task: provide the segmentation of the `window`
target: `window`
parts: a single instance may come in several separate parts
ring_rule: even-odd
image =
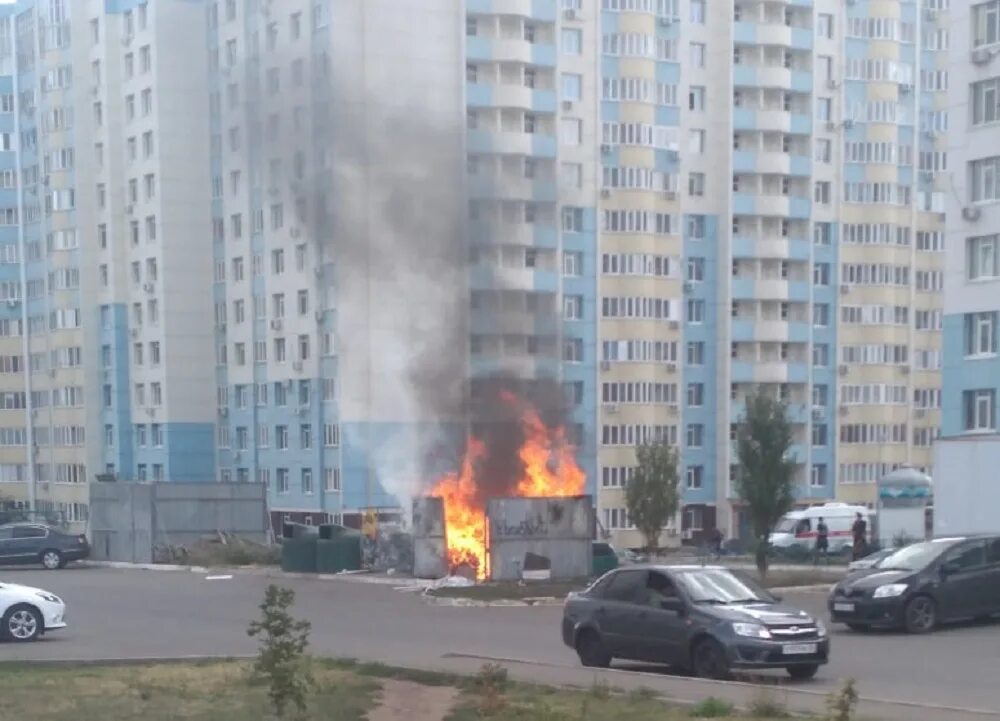
[[[971,87],[972,97],[972,114],[971,121],[973,125],[977,125],[1000,121],[1000,77],[996,77],[974,83]]]
[[[705,318],[705,301],[700,299],[689,299],[687,302],[687,322],[694,324],[699,324],[704,322]]]
[[[826,424],[819,423],[812,425],[812,447],[825,447],[828,443],[828,427]]]
[[[1000,233],[995,235],[975,237],[967,239],[967,251],[966,256],[967,278],[971,280],[990,279],[1000,277],[1000,259],[998,259],[998,244],[1000,244]]]
[[[811,466],[810,477],[810,485],[813,487],[824,487],[827,483],[827,466],[824,464],[814,464]]]
[[[698,172],[691,172],[688,176],[688,193],[692,196],[703,196],[705,193],[706,182],[704,173]]]
[[[339,447],[339,426],[335,424],[326,424],[324,427],[324,447]]]
[[[706,47],[705,43],[697,42],[691,42],[689,50],[689,61],[692,68],[704,68],[706,63]]]
[[[970,163],[971,198],[973,202],[991,202],[1000,201],[1000,155],[976,160]]]
[[[696,111],[704,111],[706,102],[706,88],[703,86],[691,86],[689,90],[689,110]],[[692,4],[692,13],[694,8],[694,4]]]
[[[704,405],[705,391],[704,383],[689,383],[687,387],[687,403],[689,407],[700,407]]]
[[[695,449],[703,447],[704,437],[704,424],[688,424],[686,431],[686,442],[687,448]]]
[[[969,432],[988,431],[993,431],[996,426],[995,414],[996,410],[996,389],[983,389],[979,390],[963,391],[964,430]]]
[[[560,118],[560,140],[563,145],[579,146],[582,142],[582,120],[574,118]]]
[[[685,476],[686,482],[686,487],[693,490],[702,488],[704,477],[704,467],[700,465],[694,465],[687,468]]]
[[[819,120],[827,122],[832,121],[832,102],[831,98],[817,98],[816,114]]]
[[[689,129],[689,151],[694,154],[702,154],[705,152],[706,144],[706,131],[703,129]]]
[[[834,20],[833,15],[821,13],[817,15],[817,36],[824,38],[833,38],[833,27]]]
[[[582,91],[583,83],[581,74],[563,73],[561,77],[561,89],[562,99],[566,101],[579,101],[582,97]]]
[[[582,48],[582,31],[577,29],[564,28],[561,32],[561,49],[563,54],[572,55],[577,55],[581,54]]]
[[[993,355],[997,353],[997,320],[998,315],[995,311],[965,314],[965,355],[969,356],[988,355]]]
[[[706,19],[706,4],[705,0],[690,0],[690,19],[693,24],[704,24]]]
[[[991,0],[973,6],[972,10],[973,32],[973,47],[980,47],[1000,43],[1000,0]]]

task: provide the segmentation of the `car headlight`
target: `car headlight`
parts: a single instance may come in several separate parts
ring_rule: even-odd
[[[58,604],[62,604],[61,600],[57,597],[48,593],[40,592],[36,594],[41,598],[48,602]]]
[[[766,627],[760,624],[739,622],[734,622],[732,625],[734,633],[740,636],[762,639],[772,639],[771,634]]]
[[[817,635],[821,638],[826,637],[828,632],[823,622],[819,620],[816,621]]]
[[[900,596],[907,588],[907,584],[900,584],[888,584],[880,586],[876,589],[873,595],[874,598],[888,598]]]

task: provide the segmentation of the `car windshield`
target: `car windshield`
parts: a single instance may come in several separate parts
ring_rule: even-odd
[[[774,530],[775,533],[792,533],[801,519],[797,519],[785,517],[779,521]]]
[[[896,570],[915,571],[923,569],[956,543],[957,539],[947,539],[949,540],[921,542],[909,545],[890,554],[877,563],[877,568],[881,570]]]
[[[675,577],[694,603],[719,604],[746,603],[756,602],[771,603],[775,601],[765,590],[748,579],[742,578],[725,569],[699,569],[679,572]]]

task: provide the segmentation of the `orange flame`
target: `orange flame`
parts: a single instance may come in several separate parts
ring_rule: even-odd
[[[585,488],[586,476],[577,463],[563,427],[548,428],[535,409],[509,393],[502,393],[501,399],[518,407],[520,425],[525,439],[518,452],[523,467],[520,477],[505,495],[521,497],[565,497],[581,495]],[[452,571],[464,565],[474,568],[478,581],[487,577],[487,536],[484,500],[480,496],[480,485],[476,479],[477,467],[488,451],[483,442],[474,437],[469,437],[460,472],[447,474],[436,482],[428,495],[443,498],[449,562]]]

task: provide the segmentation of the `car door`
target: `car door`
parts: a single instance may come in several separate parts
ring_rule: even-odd
[[[13,535],[13,529],[9,527],[4,528],[0,528],[0,565],[11,563],[11,556],[13,552],[13,545],[12,541]]]
[[[11,563],[30,563],[38,559],[43,548],[48,532],[46,528],[39,526],[14,526],[13,531]]]
[[[941,617],[945,619],[953,619],[977,616],[989,612],[988,570],[986,565],[985,542],[979,538],[959,545],[945,553],[938,567],[941,579],[937,594]]]
[[[642,659],[675,666],[685,662],[686,655],[688,626],[686,620],[686,603],[676,584],[668,574],[658,571],[650,571],[647,575],[644,602],[637,612],[635,622],[638,640],[643,646]]]
[[[995,537],[986,540],[986,551],[987,573],[986,584],[987,601],[990,611],[994,614],[1000,614],[1000,537]]]
[[[595,620],[606,648],[612,655],[627,659],[642,659],[645,650],[636,630],[636,621],[645,585],[646,571],[634,570],[623,570],[614,573],[594,611]]]

